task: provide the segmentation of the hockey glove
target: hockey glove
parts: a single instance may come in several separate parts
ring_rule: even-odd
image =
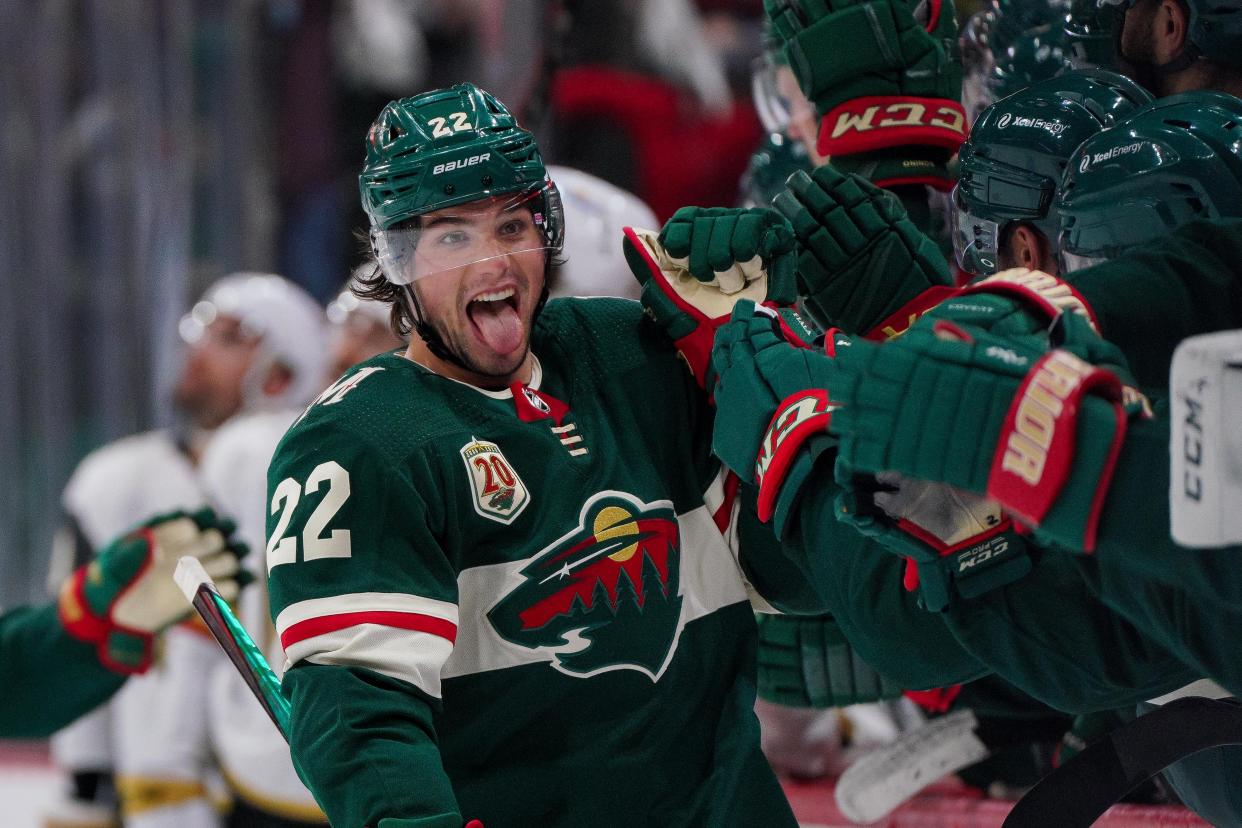
[[[73,637],[96,644],[99,660],[110,669],[124,673],[142,673],[151,665],[153,636],[188,616],[191,608],[172,577],[179,558],[189,555],[199,559],[216,582],[225,600],[235,599],[241,586],[252,580],[252,575],[241,569],[239,559],[249,552],[245,545],[230,538],[235,524],[214,514],[209,508],[193,513],[175,512],[155,517],[105,547],[95,560],[77,570],[62,586],[58,611],[63,625]]]
[[[842,439],[836,479],[847,488],[839,503],[840,516],[884,531],[894,522],[886,506],[898,515],[897,526],[918,508],[920,517],[943,507],[951,513],[981,514],[987,523],[992,513],[964,493],[986,496],[1029,525],[1071,522],[1083,549],[1092,549],[1098,510],[1127,423],[1121,380],[1115,372],[1085,362],[1072,351],[1090,351],[1081,341],[1095,334],[1067,318],[1058,327],[1077,328],[1077,333],[1057,336],[1061,347],[1050,350],[1047,339],[1037,334],[1001,336],[983,329],[932,319],[929,313],[904,338],[882,346],[857,342],[842,370],[853,379],[834,388],[843,407],[834,414],[834,428]],[[988,589],[1021,569],[1011,542],[1007,548],[962,548],[929,587],[919,566],[923,594],[946,600],[950,581],[962,592],[978,593],[959,582],[975,578],[977,586]],[[895,472],[902,476],[946,484],[961,492],[933,493],[929,504],[917,488],[901,495],[901,478],[867,478],[878,472]]]
[[[624,228],[623,250],[630,268],[642,286],[641,300],[647,313],[666,330],[700,386],[710,393],[715,389],[709,361],[715,330],[727,320],[735,304],[742,299],[779,308],[789,336],[809,341],[819,334],[790,308],[796,296],[793,276],[792,235],[783,219],[771,210],[708,210],[700,208],[682,208],[660,234],[635,228]],[[669,237],[673,250],[666,248],[663,239]]]
[[[898,198],[855,175],[844,175],[830,165],[818,168],[810,175],[800,171],[791,176],[786,189],[775,198],[774,207],[791,223],[798,242],[797,287],[807,314],[822,328],[834,327],[872,339],[889,339],[905,331],[918,315],[952,293],[952,275],[939,248],[911,222]]]
[[[717,411],[713,434],[713,451],[741,480],[758,484],[757,515],[762,522],[772,521],[777,537],[782,537],[800,488],[820,454],[836,445],[827,432],[831,416],[828,389],[836,374],[833,358],[789,338],[773,312],[755,308],[751,302],[738,302],[730,321],[718,331],[711,361],[718,379],[715,391]],[[828,335],[833,350],[843,338],[831,330]]]
[[[765,10],[804,95],[813,103],[821,119],[818,150],[823,155],[836,157],[899,147],[909,151],[910,163],[936,162],[936,169],[920,170],[919,177],[939,178],[944,189],[952,184],[943,162],[955,153],[967,134],[966,117],[960,102],[962,69],[957,54],[957,27],[952,0],[765,0]]]
[[[763,207],[743,208],[719,208],[683,207],[678,210],[661,229],[658,240],[673,261],[700,281],[712,285],[726,295],[734,295],[750,283],[770,277],[764,299],[776,304],[789,305],[795,300],[791,261],[784,257],[794,249],[793,234],[788,222],[772,209]]]
[[[891,699],[901,695],[902,688],[875,670],[859,658],[831,616],[803,616],[758,614],[756,618],[759,632],[758,661],[758,695],[769,702],[795,707],[830,708]]]

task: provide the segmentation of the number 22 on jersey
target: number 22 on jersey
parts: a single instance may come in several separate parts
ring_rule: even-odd
[[[269,574],[273,566],[297,562],[298,535],[284,537],[302,494],[309,497],[319,492],[326,483],[327,489],[305,523],[300,536],[304,561],[325,558],[347,558],[351,556],[351,542],[349,529],[335,529],[325,536],[323,530],[351,495],[349,472],[336,461],[327,461],[314,468],[303,485],[293,478],[285,478],[275,488],[270,506],[271,514],[281,513],[265,549]]]

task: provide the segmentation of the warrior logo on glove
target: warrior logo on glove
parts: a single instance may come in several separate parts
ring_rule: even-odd
[[[524,581],[498,602],[486,616],[504,640],[547,653],[556,669],[574,677],[587,677],[617,669],[634,669],[657,681],[668,663],[679,631],[682,599],[679,594],[680,543],[678,525],[672,503],[663,500],[649,505],[621,492],[603,492],[592,497],[582,509],[579,527],[534,556],[520,572]]]

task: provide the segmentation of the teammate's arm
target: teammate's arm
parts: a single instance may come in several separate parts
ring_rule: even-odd
[[[1166,389],[1171,359],[1177,344],[1187,337],[1237,327],[1242,316],[1242,220],[1198,221],[1185,225],[1167,238],[1118,259],[1074,272],[1066,278],[1093,309],[1103,336],[1121,348],[1141,388]]]
[[[415,486],[408,470],[394,468],[385,456],[328,425],[296,426],[279,447],[269,470],[268,564],[271,611],[290,666],[282,684],[291,703],[290,748],[296,769],[334,825],[374,826],[386,818],[425,819],[428,826],[460,826],[463,822],[439,753],[433,718],[441,702],[440,669],[452,650],[457,620],[456,576],[429,524],[434,519],[419,492],[436,490],[430,482]]]
[[[19,608],[0,616],[0,727],[0,736],[7,738],[45,738],[108,699],[124,682],[126,675],[107,669],[97,657],[94,646],[71,637],[59,621],[56,605]]]
[[[238,558],[246,549],[229,541],[230,526],[205,509],[192,515],[178,512],[154,518],[108,545],[93,562],[76,570],[64,583],[59,600],[54,604],[11,611],[0,618],[0,735],[10,738],[41,738],[49,735],[107,699],[119,688],[128,674],[144,671],[150,665],[153,636],[185,617],[190,610],[171,578],[172,569],[182,555],[196,556],[220,581],[222,592],[232,599],[245,579],[239,572]]]

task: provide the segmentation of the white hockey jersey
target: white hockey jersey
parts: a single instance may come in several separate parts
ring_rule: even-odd
[[[63,730],[52,741],[53,761],[66,771],[114,769],[127,828],[217,828],[220,819],[209,795],[210,762],[206,737],[206,693],[193,668],[196,664],[217,659],[215,643],[203,633],[184,626],[169,630],[162,638],[157,663],[147,674],[130,679],[109,704]],[[192,462],[166,431],[152,431],[117,440],[89,454],[78,466],[62,494],[63,508],[94,551],[131,527],[156,514],[177,509],[199,509],[207,502]]]
[[[555,183],[562,199],[566,225],[565,244],[562,255],[566,262],[558,271],[556,283],[552,287],[551,296],[608,296],[637,299],[641,291],[625,260],[622,251],[622,227],[630,226],[657,230],[660,225],[651,209],[636,196],[599,178],[576,169],[552,165],[548,167],[548,174]]]
[[[251,546],[246,562],[257,580],[239,596],[238,616],[279,676],[283,668],[284,656],[268,614],[264,558],[267,468],[278,442],[301,411],[288,410],[240,415],[221,428],[204,454],[201,466],[202,481],[215,508],[237,521],[239,538]],[[235,795],[267,813],[304,821],[326,821],[293,768],[289,748],[231,664],[222,658],[209,675],[208,717],[212,743],[225,778]]]

